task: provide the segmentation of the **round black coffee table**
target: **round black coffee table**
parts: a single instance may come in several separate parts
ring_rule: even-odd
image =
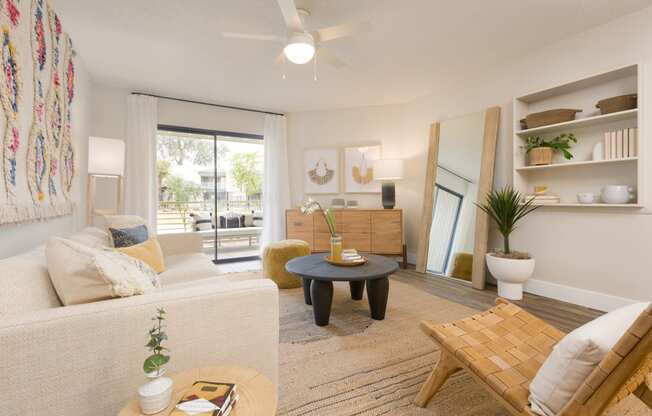
[[[341,267],[332,265],[324,260],[325,253],[295,258],[288,262],[285,267],[288,272],[298,275],[302,280],[305,303],[312,306],[316,325],[321,326],[328,325],[332,302],[334,281],[345,281],[349,282],[352,299],[361,301],[366,282],[369,304],[372,318],[378,320],[384,320],[389,290],[389,282],[388,277],[398,269],[398,263],[385,257],[374,255],[367,255],[368,262],[362,266],[348,267]]]

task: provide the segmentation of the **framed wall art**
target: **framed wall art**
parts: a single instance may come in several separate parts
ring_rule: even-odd
[[[344,164],[345,193],[381,193],[381,184],[374,180],[373,162],[381,158],[381,145],[375,145],[373,146],[347,147],[344,154],[345,161]]]
[[[308,149],[304,151],[304,194],[335,194],[339,192],[339,166],[338,149]]]

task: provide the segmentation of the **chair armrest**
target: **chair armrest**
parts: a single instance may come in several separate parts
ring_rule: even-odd
[[[203,238],[201,234],[197,233],[173,233],[171,234],[161,234],[157,235],[157,240],[158,240],[165,257],[172,255],[195,253],[203,252]]]
[[[35,414],[47,409],[48,413],[58,415],[115,414],[145,381],[142,364],[148,353],[144,346],[147,341],[147,332],[158,307],[167,310],[167,343],[172,358],[167,366],[169,374],[192,368],[213,365],[237,365],[252,368],[267,376],[277,385],[279,325],[278,288],[267,278],[231,283],[204,281],[196,286],[175,289],[171,287],[146,295],[38,311],[23,317],[0,318],[0,402],[6,414]]]

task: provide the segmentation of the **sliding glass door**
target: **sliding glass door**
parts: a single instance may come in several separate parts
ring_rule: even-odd
[[[259,254],[259,243],[263,225],[262,200],[263,148],[262,136],[237,133],[193,129],[170,126],[159,126],[157,156],[159,191],[158,233],[183,232],[201,234],[204,244],[204,251],[212,256],[215,262],[235,261],[256,258]]]

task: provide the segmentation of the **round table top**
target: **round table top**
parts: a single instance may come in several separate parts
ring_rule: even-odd
[[[233,383],[237,385],[238,402],[229,415],[236,416],[272,416],[276,415],[277,402],[276,389],[271,381],[266,377],[254,370],[242,367],[204,367],[185,371],[172,376],[166,375],[174,381],[171,404],[164,410],[154,415],[166,416],[171,412],[185,392],[196,381],[207,381]],[[118,416],[141,416],[138,398],[134,397],[120,412]]]
[[[332,265],[323,259],[328,253],[321,253],[295,258],[289,261],[286,265],[286,270],[291,273],[298,275],[304,278],[327,281],[354,281],[378,279],[388,276],[398,270],[398,263],[395,261],[382,256],[374,255],[364,255],[369,260],[365,264],[360,266],[344,267]]]

